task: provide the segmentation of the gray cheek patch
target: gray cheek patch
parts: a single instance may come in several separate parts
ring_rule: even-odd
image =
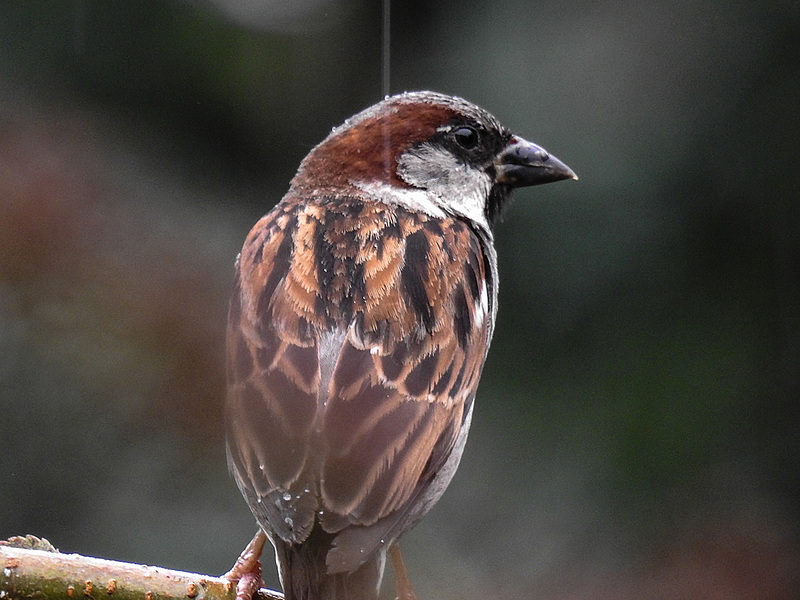
[[[403,154],[398,161],[398,174],[403,181],[416,188],[426,189],[432,201],[448,213],[462,216],[483,226],[488,230],[488,224],[485,213],[485,207],[492,184],[491,177],[483,170],[470,166],[459,160],[451,153],[440,146],[429,144],[422,144]]]

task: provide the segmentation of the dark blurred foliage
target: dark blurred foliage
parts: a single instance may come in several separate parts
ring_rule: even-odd
[[[489,109],[511,128],[547,147],[577,171],[581,181],[522,191],[497,232],[502,278],[499,326],[480,392],[473,431],[458,477],[435,511],[405,541],[407,558],[421,598],[794,598],[800,595],[800,75],[800,9],[794,1],[774,2],[450,2],[409,1],[392,5],[391,91],[429,88],[465,96]],[[119,3],[12,1],[0,3],[0,535],[46,535],[63,550],[211,573],[226,571],[255,527],[225,468],[220,419],[224,382],[222,338],[233,259],[250,225],[279,199],[300,159],[333,125],[382,97],[380,3],[307,0],[288,3],[227,0]]]

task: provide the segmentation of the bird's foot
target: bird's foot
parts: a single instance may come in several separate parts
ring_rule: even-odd
[[[227,579],[230,585],[236,584],[236,600],[252,600],[256,593],[263,584],[261,576],[261,567],[259,559],[266,541],[266,536],[260,528],[237,559],[234,565],[222,578]]]
[[[406,569],[399,544],[394,543],[389,551],[390,556],[395,576],[395,586],[398,597],[397,600],[418,600],[414,591]]]

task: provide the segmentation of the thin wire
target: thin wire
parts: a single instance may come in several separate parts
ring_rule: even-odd
[[[390,96],[390,38],[391,34],[390,19],[391,0],[382,0],[383,11],[382,20],[382,92],[384,97]],[[383,140],[383,159],[384,167],[387,177],[391,171],[391,144],[390,133],[388,130],[387,123],[384,123]]]
[[[390,95],[390,47],[391,33],[390,20],[391,0],[383,0],[382,35],[382,92],[384,97]]]

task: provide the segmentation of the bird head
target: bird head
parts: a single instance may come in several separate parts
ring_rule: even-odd
[[[304,194],[352,193],[369,195],[381,201],[398,204],[436,216],[455,215],[488,229],[501,212],[514,188],[578,178],[572,170],[541,147],[510,132],[486,111],[461,98],[426,91],[405,93],[390,97],[352,117],[336,128],[305,158],[292,182],[293,191]]]

